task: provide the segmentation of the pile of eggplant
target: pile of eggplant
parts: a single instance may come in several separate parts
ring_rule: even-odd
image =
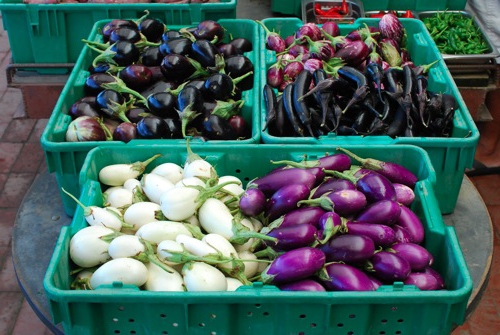
[[[266,49],[276,52],[276,62],[267,69],[266,83],[263,90],[266,112],[266,121],[263,128],[273,136],[283,137],[322,136],[333,132],[339,135],[387,135],[393,138],[401,136],[410,137],[450,137],[452,133],[454,113],[458,106],[455,97],[450,94],[428,90],[428,71],[438,60],[430,64],[415,66],[406,47],[406,30],[396,15],[389,13],[382,16],[376,27],[366,25],[341,36],[339,27],[335,21],[325,22],[322,26],[306,22],[291,35],[285,38],[263,26],[266,32]]]
[[[166,161],[147,171],[147,166],[162,155],[158,154],[143,162],[106,165],[99,172],[99,179],[104,190],[104,206],[82,206],[87,225],[71,238],[69,255],[74,265],[80,269],[72,285],[74,289],[91,289],[118,281],[152,291],[229,291],[257,282],[276,286],[285,291],[373,291],[382,285],[391,285],[395,282],[413,285],[422,290],[439,290],[445,288],[443,277],[432,268],[434,257],[424,246],[425,239],[423,223],[410,208],[415,197],[413,190],[418,181],[416,176],[402,165],[358,156],[340,147],[337,153],[323,156],[317,160],[289,161],[275,161],[271,171],[254,179],[244,188],[240,179],[232,175],[219,175],[212,164],[189,150],[184,166]],[[360,165],[352,164],[354,158]]]
[[[253,62],[244,54],[252,51],[253,47],[251,40],[234,36],[228,37],[226,31],[218,22],[206,20],[193,27],[186,27],[178,30],[170,29],[162,22],[154,18],[148,18],[147,14],[138,20],[113,19],[102,28],[103,42],[85,41],[97,54],[88,70],[89,74],[84,83],[84,96],[74,102],[68,112],[73,120],[67,129],[66,140],[70,142],[81,141],[102,141],[111,140],[128,142],[133,139],[181,139],[188,136],[201,138],[205,140],[232,140],[250,138],[252,128],[241,114],[243,105],[242,92],[253,88],[254,69]]]

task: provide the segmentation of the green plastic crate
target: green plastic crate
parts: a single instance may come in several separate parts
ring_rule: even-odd
[[[13,63],[76,63],[83,46],[80,39],[88,37],[95,23],[99,20],[125,18],[125,19],[138,18],[144,15],[147,9],[150,13],[150,17],[158,18],[168,25],[186,25],[198,23],[204,20],[215,20],[236,18],[236,0],[222,0],[216,3],[176,4],[149,3],[105,4],[79,3],[43,4],[25,4],[20,0],[0,0],[0,9],[2,13],[3,25],[8,34],[11,50]],[[36,69],[44,73],[50,73],[49,69]]]
[[[377,144],[407,144],[416,145],[425,149],[429,155],[436,171],[437,182],[435,192],[443,215],[452,213],[456,205],[465,169],[472,167],[476,147],[479,140],[479,132],[455,83],[434,42],[422,22],[416,19],[400,19],[407,32],[407,46],[413,61],[418,65],[429,64],[439,59],[437,64],[432,67],[428,75],[428,90],[452,94],[457,100],[459,107],[455,113],[452,136],[448,138],[428,137],[400,137],[393,139],[388,136],[338,136],[334,133],[319,137],[318,139],[310,137],[279,137],[270,135],[267,130],[262,132],[261,139],[264,143],[273,144],[309,144],[313,145],[324,144],[364,144],[368,145]],[[262,21],[266,26],[286,37],[303,24],[301,20],[294,18],[270,18]],[[275,53],[265,48],[265,32],[261,29],[262,56],[261,61],[261,77],[262,85],[266,84],[266,73],[268,68],[275,63]],[[340,24],[341,34],[345,34],[366,24],[370,26],[376,25],[380,19],[363,18],[357,20],[352,24]],[[261,97],[261,115],[262,121],[266,119],[265,103]]]
[[[72,265],[68,255],[69,242],[72,236],[86,225],[81,208],[77,210],[70,226],[63,227],[44,279],[44,285],[54,323],[61,324],[66,334],[164,334],[175,335],[200,334],[254,335],[258,333],[275,335],[296,334],[320,335],[329,334],[434,334],[449,334],[454,327],[463,323],[468,299],[472,289],[472,281],[453,228],[444,225],[433,191],[434,172],[428,156],[424,150],[414,146],[344,146],[360,156],[389,160],[403,164],[419,177],[415,191],[417,196],[411,208],[424,223],[426,237],[424,245],[435,257],[434,268],[442,274],[448,289],[437,291],[420,291],[414,287],[397,283],[385,286],[374,292],[281,292],[275,286],[256,283],[233,292],[143,292],[133,286],[113,285],[93,291],[76,291],[68,289],[72,279],[69,274]],[[310,159],[322,157],[326,152],[335,153],[335,146],[313,146],[261,145],[235,147],[225,145],[208,147],[193,145],[192,150],[215,165],[219,175],[231,174],[240,178],[244,183],[275,168],[269,160],[289,159],[300,161],[306,153]],[[85,205],[102,205],[102,191],[97,179],[98,171],[104,166],[114,163],[127,163],[148,158],[157,153],[164,154],[148,166],[148,171],[163,162],[184,163],[187,150],[180,146],[156,145],[145,147],[99,147],[90,151],[80,174],[80,181],[84,184],[80,199]]]
[[[65,142],[65,133],[72,118],[67,114],[71,105],[84,95],[83,86],[86,78],[89,74],[87,69],[96,55],[94,51],[85,46],[65,85],[43,132],[41,138],[41,144],[44,151],[49,173],[55,172],[58,185],[64,188],[73,194],[79,194],[78,175],[88,152],[93,148],[97,146],[121,145],[125,148],[130,146],[159,144],[168,142],[183,146],[187,142],[183,139],[161,140],[134,140],[128,143],[116,141]],[[253,20],[243,19],[223,19],[218,21],[226,30],[226,36],[244,37],[253,42],[253,51],[245,53],[255,66],[254,88],[243,92],[244,105],[241,110],[242,115],[252,129],[251,137],[243,140],[219,141],[214,140],[203,142],[199,139],[191,139],[191,143],[201,142],[207,145],[218,145],[222,143],[229,143],[235,145],[259,143],[260,139],[260,121],[259,88],[260,82],[258,70],[260,49],[258,26]],[[98,21],[88,39],[101,41],[97,30],[110,20]],[[63,205],[66,213],[72,216],[76,207],[74,203],[63,196]],[[186,27],[183,25],[171,25],[172,29]]]

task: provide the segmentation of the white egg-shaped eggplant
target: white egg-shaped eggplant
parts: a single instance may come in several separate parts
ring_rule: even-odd
[[[182,274],[185,286],[187,291],[195,292],[210,291],[227,291],[227,283],[225,275],[220,270],[213,266],[203,262],[187,262],[182,269]]]
[[[129,164],[118,163],[116,164],[111,164],[104,167],[99,171],[98,176],[100,182],[105,185],[112,186],[122,186],[126,180],[138,178],[145,170],[148,164],[161,155],[156,155],[143,162],[139,161]]]
[[[242,260],[245,267],[244,271],[244,275],[248,278],[251,278],[255,276],[258,272],[259,265],[257,260],[257,256],[252,252],[248,251],[243,251],[239,253],[238,252],[238,257]]]
[[[126,180],[123,186],[123,188],[127,189],[133,192],[138,186],[142,191],[142,186],[140,180],[134,178]]]
[[[197,186],[205,187],[205,182],[201,179],[197,177],[190,177],[188,178],[184,178],[175,184],[176,187]]]
[[[191,232],[189,231],[183,223],[174,221],[155,221],[142,225],[136,232],[136,236],[137,236],[151,243],[158,244],[165,240],[175,240],[178,235],[192,236]]]
[[[166,264],[170,266],[174,266],[182,263],[178,261],[179,257],[178,254],[186,252],[182,245],[174,240],[165,240],[160,242],[157,247],[156,254],[158,258],[161,262]]]
[[[183,279],[180,273],[172,267],[165,264],[161,267],[154,263],[148,262],[146,266],[149,272],[147,281],[144,285],[144,289],[148,291],[165,292],[180,292],[185,291]]]
[[[79,231],[71,238],[70,242],[69,255],[72,261],[78,266],[85,268],[93,267],[106,262],[111,258],[108,252],[109,242],[102,239],[103,236],[115,233],[115,230],[100,226],[88,226]]]
[[[125,188],[119,188],[107,194],[106,201],[107,205],[117,208],[124,208],[132,204],[133,202],[133,192]]]
[[[114,259],[128,257],[133,257],[138,255],[146,251],[146,247],[141,241],[139,237],[134,235],[120,235],[112,240],[109,244],[108,252],[110,256]]]
[[[132,230],[136,231],[143,225],[155,221],[159,221],[158,216],[159,212],[161,215],[161,209],[159,204],[152,202],[145,201],[143,202],[138,202],[134,203],[127,208],[124,213],[124,221],[133,227]]]
[[[169,190],[169,189],[174,188],[174,184],[166,178],[160,175],[150,173],[148,174],[144,174],[141,179],[141,185],[143,191],[150,201],[154,202],[159,204],[162,194]]]
[[[195,214],[198,206],[197,198],[200,192],[196,189],[191,187],[178,187],[171,189],[162,194],[160,201],[161,211],[166,218],[173,221],[183,221]]]
[[[170,162],[166,162],[159,165],[154,168],[151,172],[151,173],[159,175],[166,178],[174,184],[176,184],[176,183],[184,178],[183,169],[181,166],[175,163]]]
[[[210,255],[217,255],[218,251],[206,243],[198,239],[191,236],[185,235],[178,235],[175,240],[180,244],[190,253],[196,256],[202,257]]]
[[[226,277],[227,287],[227,291],[235,291],[240,287],[244,285],[242,282],[235,278],[230,277]]]
[[[140,287],[145,284],[148,278],[148,270],[143,262],[141,262],[132,258],[119,258],[117,259],[113,259],[103,264],[95,271],[90,279],[90,284],[92,288],[96,289],[101,285],[109,285],[119,281],[125,285],[133,285]]]

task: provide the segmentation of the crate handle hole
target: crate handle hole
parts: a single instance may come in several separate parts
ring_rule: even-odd
[[[382,324],[386,324],[387,322],[387,320],[386,319],[382,319],[381,322]]]
[[[135,319],[129,319],[128,321],[131,323],[135,322]]]
[[[315,323],[311,323],[310,327],[313,328],[314,328],[318,325]]]
[[[166,318],[166,314],[162,313],[161,315],[160,313],[160,318],[164,318],[162,319]]]
[[[398,319],[397,322],[399,323],[401,323],[405,320],[402,319]]]
[[[269,312],[265,311],[267,312],[263,312],[263,316],[267,316],[265,317],[269,316]]]
[[[299,314],[299,318],[303,318],[301,319],[306,318],[306,315],[305,314],[301,314],[300,316]]]
[[[199,322],[199,327],[203,328],[204,326],[205,328],[205,323],[201,322],[200,324]]]
[[[356,317],[356,315],[354,314],[350,314],[349,317],[350,318],[352,319]]]
[[[337,326],[338,327],[340,328],[344,326],[344,324],[342,323],[338,323]]]

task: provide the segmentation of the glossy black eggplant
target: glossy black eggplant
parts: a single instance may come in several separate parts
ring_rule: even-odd
[[[133,20],[119,19],[113,19],[105,24],[102,28],[101,33],[103,37],[104,42],[108,42],[110,34],[116,29],[120,27],[130,27],[136,29],[138,29],[137,22],[136,24]]]
[[[176,89],[179,85],[175,82],[170,80],[164,79],[162,79],[151,84],[139,93],[146,98],[150,96],[151,94],[159,92],[168,92],[168,91]]]
[[[118,92],[114,90],[109,89],[105,89],[99,93],[96,97],[96,105],[102,113],[110,117],[116,117],[124,121],[128,122],[129,120],[125,117],[126,105],[126,101],[123,95]]]
[[[161,66],[161,70],[166,79],[171,80],[175,82],[183,82],[195,74],[197,70],[195,66],[186,56],[178,54],[167,54],[163,59],[160,65]]]
[[[89,96],[97,96],[97,94],[104,90],[103,84],[115,82],[117,80],[113,76],[107,73],[93,73],[86,77],[83,87],[84,91],[84,95]]]
[[[278,105],[276,93],[270,85],[265,84],[263,90],[263,95],[265,107],[266,115],[266,121],[262,129],[264,132],[268,128],[270,124],[274,124],[276,120],[277,116],[277,105]]]
[[[140,120],[137,124],[137,133],[139,138],[148,139],[160,139],[169,138],[169,129],[166,123],[163,118],[154,115],[150,115]]]
[[[376,91],[380,102],[384,103],[384,101],[382,97],[382,93],[381,93],[383,89],[382,86],[384,75],[384,73],[381,65],[377,63],[373,62],[369,62],[371,63],[368,63],[365,69],[365,73],[367,78],[369,78],[369,82],[370,89],[372,89]]]
[[[236,140],[237,136],[233,129],[227,120],[217,115],[211,114],[209,116],[205,117],[203,121],[203,125],[202,134],[207,138],[211,140]]]
[[[177,38],[171,38],[159,45],[159,50],[162,55],[165,56],[168,54],[176,54],[189,55],[192,50],[192,42],[189,38],[183,37],[179,37]]]
[[[132,64],[125,67],[118,72],[118,76],[126,85],[128,87],[134,90],[141,90],[145,88],[151,84],[153,75],[150,67],[146,66],[142,64]]]
[[[218,100],[226,100],[232,97],[235,86],[231,77],[224,73],[216,73],[211,75],[205,79],[204,90],[205,95],[210,98]]]
[[[225,58],[224,61],[225,62],[224,69],[225,73],[226,73],[233,78],[237,78],[242,76],[252,71],[252,74],[246,77],[235,85],[243,91],[249,90],[253,88],[254,80],[254,66],[251,60],[247,57],[243,55],[236,55],[234,56]]]
[[[127,27],[129,26],[125,26],[112,30],[109,36],[109,43],[112,44],[118,41],[128,41],[132,43],[136,43],[140,41],[141,40],[141,36],[139,31],[137,28]]]
[[[138,27],[141,33],[145,36],[148,41],[152,42],[156,42],[160,41],[166,29],[165,24],[161,21],[155,18],[145,18],[139,22]]]
[[[283,91],[282,96],[283,105],[285,113],[293,129],[296,136],[305,136],[304,129],[297,116],[295,111],[293,93],[292,95],[294,83],[289,83]]]
[[[173,117],[177,117],[177,110],[176,112],[177,104],[177,99],[172,93],[168,92],[156,92],[147,97],[147,106],[151,113],[159,117],[164,118]]]
[[[217,64],[216,56],[221,57],[221,54],[217,47],[209,41],[204,39],[200,39],[193,42],[191,46],[191,51],[190,56],[201,64],[201,66],[207,68],[211,67],[215,67]]]
[[[342,113],[344,113],[353,105],[364,99],[369,93],[369,87],[367,83],[367,80],[364,74],[355,68],[350,66],[344,66],[338,69],[339,76],[340,76],[349,82],[356,88],[351,98],[343,109]]]
[[[166,138],[175,139],[181,139],[185,137],[182,131],[182,124],[180,119],[178,118],[164,118],[165,123],[167,124],[168,130],[169,131]]]
[[[80,116],[85,116],[98,117],[101,115],[95,101],[95,97],[91,96],[87,96],[79,99],[71,105],[70,109],[68,110],[68,114],[73,120]]]
[[[113,53],[112,59],[117,65],[122,66],[126,66],[137,62],[140,56],[140,52],[138,48],[134,43],[127,41],[118,41],[110,46],[109,50]],[[100,57],[98,56],[95,58],[97,59]]]
[[[196,39],[205,39],[209,41],[219,42],[223,40],[225,32],[225,30],[222,25],[215,21],[211,20],[204,20],[200,22],[192,32]]]
[[[179,92],[177,96],[177,106],[178,110],[183,111],[186,107],[190,106],[190,108],[196,111],[200,110],[203,99],[202,94],[200,90],[194,86],[187,85],[183,87]]]
[[[232,45],[242,52],[243,53],[247,52],[251,52],[253,49],[253,43],[249,39],[242,37],[238,37],[230,40],[228,43]]]
[[[180,31],[176,30],[166,30],[162,35],[161,40],[164,42],[169,41],[167,40],[183,37],[182,33]]]
[[[150,110],[144,107],[134,107],[136,106],[129,108],[125,113],[125,114],[130,121],[130,122],[137,123],[143,118],[149,115],[151,115]]]
[[[333,98],[333,90],[320,90],[314,94],[317,103],[320,108],[321,112],[321,126],[326,124],[327,115],[331,112],[331,105],[330,103]],[[313,74],[313,81],[315,86],[318,86],[319,83],[324,81],[328,79],[327,73],[322,69],[317,69]]]
[[[142,52],[141,52],[139,60],[140,63],[146,66],[160,66],[162,60],[164,56],[160,51],[158,46],[153,46],[145,48]]]
[[[302,98],[309,90],[313,77],[311,73],[307,70],[304,70],[299,73],[293,85],[292,97],[294,108],[295,113],[304,127],[307,131],[310,136],[315,136],[312,130],[311,125],[311,115],[309,109],[308,103],[308,98]]]

